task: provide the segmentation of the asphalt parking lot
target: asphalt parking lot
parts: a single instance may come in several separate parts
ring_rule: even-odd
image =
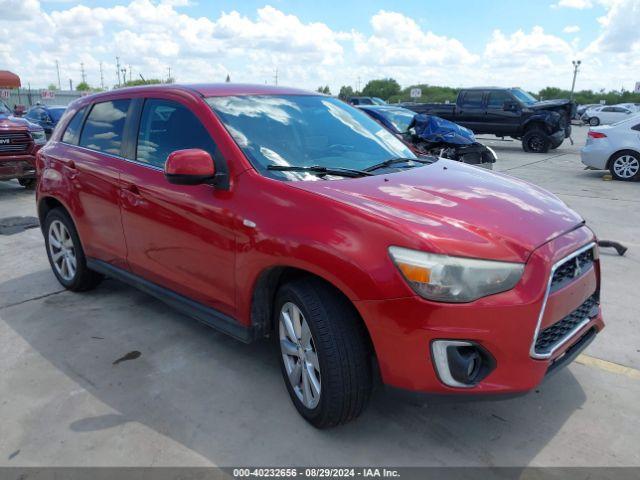
[[[603,289],[602,300],[607,327],[571,367],[563,370],[526,396],[510,400],[474,403],[415,405],[376,393],[369,409],[355,422],[333,430],[317,431],[296,413],[282,382],[275,350],[269,342],[246,346],[175,312],[153,298],[109,279],[93,292],[78,294],[63,291],[50,271],[40,230],[36,228],[12,235],[0,235],[0,466],[230,466],[251,465],[538,466],[640,466],[640,344],[638,280],[640,276],[640,184],[605,181],[602,172],[584,170],[578,156],[587,128],[574,128],[575,146],[567,143],[545,155],[524,154],[519,142],[486,141],[500,156],[496,169],[550,189],[583,216],[600,238],[622,242],[630,250],[621,258],[612,250],[602,250]],[[13,182],[0,183],[0,217],[36,215],[33,194]],[[132,351],[141,353],[136,359],[115,362]]]

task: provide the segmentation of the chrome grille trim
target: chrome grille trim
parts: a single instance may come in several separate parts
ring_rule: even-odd
[[[551,285],[554,274],[557,269],[566,262],[576,257],[584,252],[595,248],[596,242],[591,242],[568,255],[558,261],[553,265],[549,274],[547,285],[541,309],[536,326],[530,349],[530,356],[535,359],[547,359],[551,357],[555,351],[556,351],[571,339],[586,325],[591,321],[589,317],[575,327],[572,331],[568,333],[564,339],[557,344],[548,352],[541,354],[536,352],[535,347],[546,308],[548,299],[551,292]]]

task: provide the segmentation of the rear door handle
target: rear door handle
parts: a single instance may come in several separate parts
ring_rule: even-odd
[[[72,160],[63,160],[62,163],[65,167],[71,170],[76,170],[76,166],[74,161]]]
[[[128,204],[133,207],[137,207],[141,206],[146,203],[143,198],[138,187],[133,184],[129,184],[121,188],[121,196],[122,200]]]

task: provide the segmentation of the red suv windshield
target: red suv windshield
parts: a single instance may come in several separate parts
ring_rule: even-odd
[[[305,176],[288,172],[267,171],[269,165],[304,167],[315,166],[361,170],[393,158],[416,158],[409,148],[366,114],[338,100],[323,96],[288,95],[278,96],[243,96],[211,97],[206,100],[254,166],[264,174],[276,178],[297,179],[309,179]]]

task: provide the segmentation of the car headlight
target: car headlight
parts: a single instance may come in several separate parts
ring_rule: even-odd
[[[46,142],[46,136],[44,130],[39,130],[41,131],[32,131],[31,134],[35,144],[38,145],[44,145]]]
[[[407,282],[416,293],[424,298],[434,301],[458,303],[470,302],[479,298],[509,290],[515,286],[522,276],[524,269],[524,264],[448,256],[430,253],[392,246],[389,250],[390,256]]]

